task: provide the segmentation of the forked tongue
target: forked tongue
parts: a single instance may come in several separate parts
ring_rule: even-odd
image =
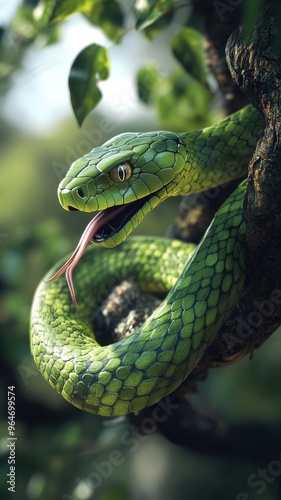
[[[115,207],[109,208],[100,212],[89,222],[84,231],[72,255],[67,261],[52,277],[45,281],[45,283],[49,283],[55,280],[65,272],[66,276],[66,280],[69,288],[72,300],[76,308],[78,308],[78,304],[77,304],[72,276],[73,269],[75,268],[90,242],[98,230],[126,208],[126,205],[122,205],[119,207]]]

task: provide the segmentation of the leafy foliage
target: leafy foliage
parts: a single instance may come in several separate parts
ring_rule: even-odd
[[[161,127],[166,128],[171,128],[176,131],[189,131],[206,126],[211,123],[212,119],[209,110],[209,106],[212,96],[210,90],[205,86],[201,85],[189,74],[179,67],[166,77],[162,77],[156,66],[149,65],[140,69],[137,75],[137,86],[139,98],[146,104],[154,106],[157,110],[161,123]],[[188,115],[189,119],[185,119]]]
[[[166,15],[176,2],[173,0],[137,0],[135,4],[136,20],[136,28],[139,30],[143,30],[157,21],[163,16]]]
[[[60,22],[65,20],[71,15],[75,13],[81,13],[85,15],[92,24],[101,27],[106,35],[111,39],[115,41],[118,41],[121,35],[123,27],[123,15],[119,5],[115,0],[70,0],[65,2],[56,1],[49,19],[50,22]]]
[[[101,93],[97,85],[98,81],[107,79],[109,74],[109,58],[107,50],[103,47],[96,44],[92,44],[84,49],[79,54],[72,65],[69,77],[69,86],[72,106],[79,125],[81,125],[87,115],[97,104],[101,98]]]
[[[23,58],[27,49],[35,43],[42,47],[57,43],[60,37],[60,33],[57,26],[40,26],[34,17],[34,13],[29,6],[20,6],[15,15],[9,28],[3,27],[0,30],[0,94],[6,92],[11,87],[11,78],[20,70]]]
[[[5,37],[5,30],[0,33],[0,45],[2,49],[0,57],[0,74],[2,78],[2,93],[9,89],[10,79],[20,66],[21,60],[27,47],[40,40],[40,46],[56,42],[59,38],[59,25],[65,21],[69,16],[79,13],[86,17],[91,24],[98,27],[113,41],[117,43],[126,35],[126,19],[123,9],[117,0],[24,0],[24,6],[19,8],[10,28],[13,37]],[[69,85],[74,113],[80,126],[90,110],[95,108],[102,96],[100,90],[97,85],[99,80],[103,80],[109,77],[109,57],[105,48],[92,45],[81,52],[74,61],[69,78]],[[201,34],[197,29],[183,26],[174,37],[171,46],[174,56],[183,66],[185,73],[207,88],[206,70],[204,66]],[[167,27],[173,18],[174,11],[183,6],[180,2],[175,0],[137,0],[134,7],[135,17],[135,27],[149,39],[156,37]],[[245,34],[249,33],[257,12],[265,5],[265,0],[246,0],[243,4],[245,19]],[[278,51],[281,45],[281,37],[276,35],[274,42]],[[157,101],[147,97],[142,89],[140,93],[141,100],[147,101]],[[193,87],[192,80],[187,76],[189,90],[187,94],[191,96]],[[226,10],[231,12],[235,7],[224,3],[222,13]],[[183,84],[183,74],[178,72],[179,81],[178,88]],[[279,16],[279,1],[275,0],[274,5]],[[146,72],[139,76],[138,88],[143,77]],[[193,12],[192,20],[193,24],[196,17]],[[201,98],[204,92],[201,88],[200,92]],[[209,90],[205,95],[210,97]],[[206,98],[200,100],[207,103]],[[165,107],[164,102],[159,109]]]
[[[172,41],[171,47],[175,56],[187,72],[201,83],[206,84],[206,69],[203,54],[203,40],[201,34],[193,28],[187,28],[189,27],[183,29],[178,33],[175,36]]]

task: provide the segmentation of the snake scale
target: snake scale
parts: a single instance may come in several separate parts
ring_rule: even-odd
[[[74,162],[59,186],[58,194],[61,205],[68,210],[99,211],[98,215],[88,224],[74,253],[64,265],[56,265],[39,285],[35,294],[31,315],[31,350],[38,368],[50,385],[68,401],[80,409],[105,416],[116,416],[138,411],[157,402],[177,388],[193,369],[219,330],[236,301],[245,279],[243,203],[247,181],[243,181],[219,209],[202,240],[195,250],[193,245],[163,238],[137,237],[123,241],[139,223],[146,214],[169,196],[198,192],[218,186],[232,179],[243,177],[247,172],[247,166],[264,126],[261,116],[251,105],[215,124],[200,131],[179,134],[162,131],[147,133],[126,133],[115,137]],[[135,279],[143,289],[153,292],[167,292],[166,298],[145,323],[130,336],[113,344],[100,346],[95,339],[92,326],[93,312],[113,286],[128,277]],[[72,271],[78,262],[73,290]],[[91,240],[94,244],[85,249]]]

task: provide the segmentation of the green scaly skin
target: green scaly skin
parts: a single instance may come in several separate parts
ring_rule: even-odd
[[[193,369],[219,330],[236,301],[245,279],[243,202],[246,186],[245,180],[220,208],[203,239],[193,254],[194,247],[180,242],[157,238],[132,238],[108,252],[96,247],[88,248],[77,269],[75,280],[79,309],[74,309],[65,280],[61,277],[49,284],[41,283],[36,291],[31,316],[31,349],[36,363],[44,377],[67,401],[84,410],[106,416],[122,415],[140,410],[157,402],[177,388]],[[143,198],[143,203],[114,234],[110,234],[110,227],[100,233],[94,244],[99,246],[114,247],[124,240],[149,211],[169,196],[202,191],[246,174],[248,162],[263,129],[262,119],[255,109],[249,106],[207,129],[189,134],[176,134],[169,132],[122,134],[114,138],[74,163],[59,187],[59,199],[64,208],[91,211],[101,210],[130,203]],[[93,309],[102,301],[113,286],[127,277],[133,277],[145,290],[169,292],[165,299],[148,320],[130,337],[111,345],[102,347],[96,342],[92,328]],[[112,169],[128,161],[132,168],[132,175],[124,182],[113,182],[110,175]],[[47,274],[47,279],[58,270],[57,266]]]

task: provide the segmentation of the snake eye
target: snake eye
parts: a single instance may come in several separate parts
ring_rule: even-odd
[[[112,169],[110,173],[110,177],[113,182],[121,183],[127,180],[131,177],[132,172],[132,168],[130,164],[127,162],[124,163],[119,165]]]

